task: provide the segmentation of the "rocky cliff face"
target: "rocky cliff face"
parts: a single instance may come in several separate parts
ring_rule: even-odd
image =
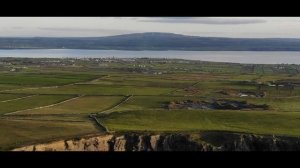
[[[32,145],[15,149],[12,151],[289,151],[300,150],[300,138],[266,136],[262,136],[245,134],[223,133],[210,133],[188,134],[143,134],[129,133],[127,134],[118,136],[109,134],[110,135],[101,135],[93,137],[87,137],[79,139],[57,141],[45,144]]]

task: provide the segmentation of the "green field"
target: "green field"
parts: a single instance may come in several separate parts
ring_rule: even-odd
[[[17,93],[38,94],[80,94],[99,95],[128,95],[132,94],[137,95],[156,95],[165,94],[173,90],[173,88],[166,88],[146,87],[124,86],[113,86],[89,84],[79,84],[75,85],[72,85],[64,86],[56,88],[47,88],[33,89],[22,90],[12,91],[8,91],[5,93]]]
[[[25,87],[14,85],[4,84],[0,84],[0,91],[2,91],[16,89],[24,88]]]
[[[34,96],[27,98],[19,100],[7,102],[0,102],[1,109],[0,110],[0,114],[5,114],[10,112],[14,112],[22,110],[30,109],[40,107],[49,105],[61,102],[62,101],[63,101],[71,98],[75,96],[65,95],[34,95]]]
[[[44,115],[53,114],[88,114],[102,111],[109,108],[114,105],[121,101],[124,97],[120,96],[85,96],[77,99],[72,100],[55,106],[38,109],[30,110],[18,113],[18,115],[22,115],[31,114],[29,115],[36,114],[40,114]]]
[[[68,74],[60,73],[62,74],[42,73],[43,74],[37,73],[21,73],[17,74],[7,73],[4,73],[0,74],[0,84],[24,85],[26,85],[35,86],[33,85],[39,86],[60,85],[74,83],[83,81],[93,79],[97,77],[96,75],[82,74]]]
[[[300,136],[300,91],[299,82],[300,76],[299,72],[300,66],[296,65],[252,65],[179,60],[151,59],[138,59],[129,61],[117,59],[107,60],[55,59],[19,59],[13,59],[13,64],[1,65],[0,71],[0,150],[8,150],[24,145],[50,141],[56,139],[72,138],[89,134],[104,133],[97,123],[91,118],[91,114],[96,116],[99,121],[111,131],[116,132],[137,131],[174,132],[224,131],[271,135]],[[210,102],[217,99],[223,99],[233,101],[243,101],[256,105],[269,105],[268,109],[263,110],[255,109],[199,109],[192,107],[181,109],[168,109],[170,102]],[[248,93],[265,93],[264,97],[249,96],[241,97],[240,93]],[[279,88],[271,87],[271,83],[282,82],[287,85]],[[17,67],[27,67],[14,72],[9,70]],[[292,87],[287,87],[290,81],[294,82]],[[50,65],[45,62],[54,60]]]
[[[0,94],[0,102],[10,101],[11,100],[24,97],[28,96],[29,95],[15,94]]]
[[[27,144],[42,142],[63,138],[72,137],[82,135],[90,134],[98,132],[97,128],[90,122],[86,121],[87,122],[68,122],[50,121],[16,120],[0,120],[0,137],[1,135],[0,144],[0,150],[8,150],[14,147],[22,145]]]
[[[239,111],[235,112],[231,111],[222,111],[188,110],[177,110],[173,111],[165,110],[137,110],[135,111],[129,111],[111,114],[102,118],[104,124],[112,131],[160,131],[158,132],[167,131],[227,131],[251,133],[262,134],[269,134],[293,136],[300,136],[300,129],[299,131],[300,123],[300,113],[296,113],[290,112],[282,113],[255,111]]]

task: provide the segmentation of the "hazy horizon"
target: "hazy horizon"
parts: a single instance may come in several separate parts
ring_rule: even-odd
[[[136,33],[153,32],[172,33],[192,36],[211,37],[244,38],[300,38],[300,17],[0,17],[0,37],[100,37]]]
[[[112,35],[94,36],[0,36],[0,38],[94,38],[109,37],[113,36],[128,35],[135,34],[152,33],[159,33],[172,34],[179,35],[190,36],[197,37],[214,38],[229,38],[236,39],[234,38],[249,39],[300,39],[300,36],[299,38],[287,37],[231,37],[213,36],[205,36],[191,35],[175,33],[165,32],[143,32],[139,33],[128,33]]]

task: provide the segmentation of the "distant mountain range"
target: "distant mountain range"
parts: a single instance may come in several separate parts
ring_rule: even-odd
[[[8,37],[4,37],[0,38],[0,49],[59,49],[63,48],[68,49],[85,49],[130,50],[179,50],[202,51],[300,51],[300,39],[284,38],[231,38],[209,37],[188,36],[184,35],[168,33],[133,33],[135,34],[130,34],[102,37],[63,37],[59,38],[41,37],[26,38]]]

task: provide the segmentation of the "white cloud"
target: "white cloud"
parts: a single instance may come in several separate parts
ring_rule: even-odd
[[[61,36],[78,37],[105,36],[123,34],[146,32],[167,32],[181,34],[201,36],[237,37],[257,38],[270,37],[279,37],[300,38],[300,17],[150,17],[152,18],[146,17],[0,17],[0,36],[22,36],[42,36],[59,37]]]
[[[161,17],[159,18],[147,18],[141,19],[138,21],[145,22],[149,22],[168,23],[177,23],[175,24],[181,23],[185,23],[204,24],[221,24],[219,25],[225,24],[223,25],[231,24],[235,25],[236,24],[249,24],[262,23],[266,23],[267,21],[267,20],[256,18],[235,18],[231,17],[227,18],[223,18],[203,17]]]

